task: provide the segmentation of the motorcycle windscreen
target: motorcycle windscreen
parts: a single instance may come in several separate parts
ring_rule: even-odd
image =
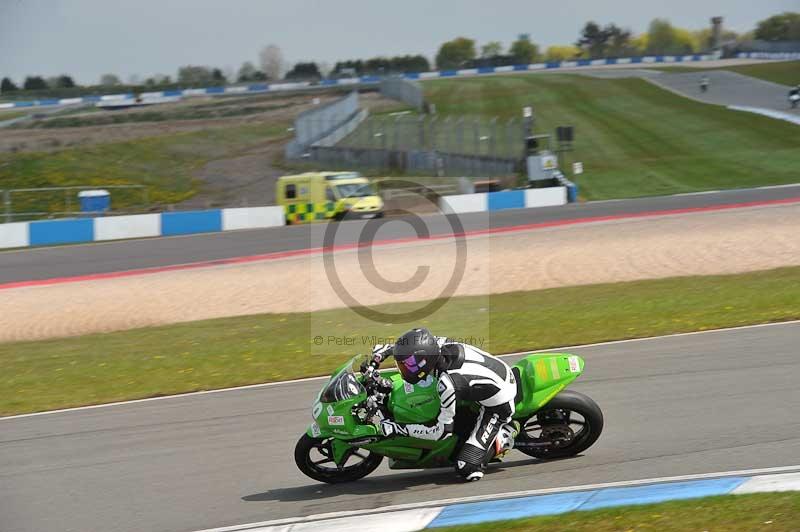
[[[325,403],[334,403],[356,397],[365,392],[363,385],[358,381],[351,368],[347,367],[341,371],[333,378],[322,392],[320,396],[320,400]]]

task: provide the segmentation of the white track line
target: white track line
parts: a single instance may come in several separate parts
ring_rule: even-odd
[[[0,421],[11,420],[30,417],[94,409],[135,404],[156,401],[254,389],[298,383],[311,382],[330,378],[328,375],[313,377],[248,385],[236,387],[224,388],[148,398],[61,409],[2,417],[0,417]],[[501,357],[512,357],[531,353],[554,352],[565,350],[650,341],[663,339],[714,333],[720,333],[759,328],[800,324],[800,320],[788,321],[741,326],[671,334],[658,336],[609,341],[548,348],[497,355]]]
[[[735,476],[749,476],[800,471],[800,465],[710,473],[663,477],[593,484],[531,490],[445,499],[432,501],[404,504],[370,509],[336,512],[300,517],[282,519],[202,530],[196,532],[234,532],[274,525],[285,525],[310,522],[334,518],[355,516],[415,509],[444,506],[456,504],[533,496],[538,495],[584,491],[608,488],[645,485],[650,484],[719,478]]]

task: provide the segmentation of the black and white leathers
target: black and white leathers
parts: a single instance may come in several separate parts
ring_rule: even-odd
[[[464,400],[478,403],[482,406],[481,413],[488,409],[492,411],[499,408],[504,412],[510,408],[508,415],[497,421],[504,422],[513,414],[516,391],[516,383],[510,368],[501,360],[469,344],[454,342],[442,337],[437,338],[443,357],[438,376],[439,381],[438,388],[441,406],[440,412],[435,424],[428,425],[416,424],[403,425],[401,430],[405,429],[409,436],[433,440],[446,438],[452,433],[457,401]]]

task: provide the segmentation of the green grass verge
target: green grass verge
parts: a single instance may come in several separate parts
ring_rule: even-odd
[[[194,172],[210,161],[233,156],[262,144],[266,141],[286,135],[286,124],[270,123],[207,130],[195,132],[155,136],[122,142],[67,149],[50,153],[40,152],[0,154],[0,189],[31,188],[88,185],[100,186],[141,184],[147,187],[151,204],[171,204],[185,200],[195,194],[200,184],[193,176]],[[13,197],[13,212],[48,211],[64,211],[64,192],[54,193],[18,194]],[[142,209],[141,192],[123,193],[116,190],[112,196],[112,204],[115,210]]]
[[[746,65],[719,67],[712,68],[690,67],[683,67],[679,66],[671,67],[655,67],[659,70],[666,72],[699,72],[707,70],[726,70],[788,86],[792,86],[800,84],[800,61],[784,61],[778,62],[757,63]]]
[[[748,531],[791,532],[797,530],[800,519],[800,492],[787,492],[721,496],[637,506],[625,506],[600,510],[572,512],[561,515],[502,521],[473,525],[436,528],[441,532],[476,532],[490,530],[494,532],[624,532],[644,531],[677,532],[695,531],[732,532]]]
[[[575,125],[575,150],[564,157],[562,167],[568,168],[573,161],[583,161],[586,173],[576,178],[582,198],[592,200],[691,192],[695,191],[792,183],[800,180],[800,136],[796,125],[748,113],[734,112],[720,106],[708,105],[675,95],[640,79],[595,79],[566,74],[534,74],[425,81],[426,97],[435,104],[440,115],[500,117],[501,121],[520,116],[524,106],[534,105],[538,131],[552,133],[558,125]]]
[[[4,121],[9,120],[30,114],[31,111],[6,111],[0,110],[0,122]]]
[[[47,341],[0,344],[0,414],[20,413],[327,374],[354,353],[367,353],[372,341],[361,336],[400,335],[404,326],[389,326],[362,318],[352,311],[341,309],[305,314],[270,314],[220,319]],[[800,318],[800,267],[728,276],[687,277],[450,299],[437,313],[419,323],[448,336],[484,338],[484,348],[497,353],[777,321]],[[419,308],[419,303],[382,306],[382,310],[395,313]],[[326,339],[330,336],[353,336],[353,345],[338,345]],[[313,346],[313,337],[322,336],[324,345]]]

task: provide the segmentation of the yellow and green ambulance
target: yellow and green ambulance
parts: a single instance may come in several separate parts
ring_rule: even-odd
[[[301,174],[283,176],[278,179],[276,187],[276,203],[284,207],[287,224],[307,223],[332,219],[374,218],[383,216],[383,202],[372,183],[357,172],[310,172]]]

